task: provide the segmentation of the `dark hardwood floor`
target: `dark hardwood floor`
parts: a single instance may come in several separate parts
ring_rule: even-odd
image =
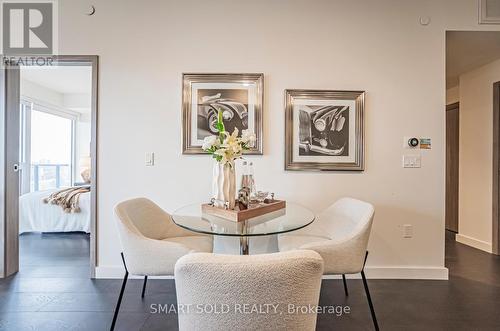
[[[84,235],[35,235],[21,236],[21,273],[0,282],[0,330],[34,330],[38,331],[73,330],[108,330],[121,282],[120,280],[88,280],[88,238]],[[457,243],[448,234],[446,242],[446,264],[450,271],[450,281],[400,280],[368,280],[381,330],[500,330],[500,258]],[[131,280],[128,284],[116,330],[177,330],[177,319],[175,314],[151,314],[151,304],[167,304],[176,302],[174,281],[170,280],[149,280],[145,300],[140,299],[142,280]],[[345,297],[341,280],[324,280],[322,287],[320,305],[342,305],[350,307],[350,313],[339,317],[334,314],[321,314],[318,320],[318,330],[372,330],[371,318],[360,280],[349,280],[350,295]]]

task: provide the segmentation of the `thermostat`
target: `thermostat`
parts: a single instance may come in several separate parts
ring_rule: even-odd
[[[419,144],[419,139],[414,137],[408,139],[408,146],[412,148],[414,148],[418,146]]]

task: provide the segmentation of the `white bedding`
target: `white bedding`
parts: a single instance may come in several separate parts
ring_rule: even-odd
[[[82,212],[76,213],[65,213],[60,206],[44,203],[43,199],[48,197],[52,193],[58,190],[57,189],[34,192],[22,195],[19,202],[19,233],[30,232],[69,232],[78,231],[90,233],[90,196],[91,192],[80,194],[79,206]]]

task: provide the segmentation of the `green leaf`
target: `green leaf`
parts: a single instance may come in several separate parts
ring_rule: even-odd
[[[216,126],[219,132],[223,132],[225,131],[225,127],[223,122],[223,118],[222,111],[220,110],[218,110],[218,120]]]

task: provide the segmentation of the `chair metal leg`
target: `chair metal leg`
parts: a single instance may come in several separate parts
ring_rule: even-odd
[[[116,322],[120,307],[124,292],[128,278],[129,273],[128,272],[125,262],[124,257],[122,252],[121,254],[122,259],[125,269],[125,273],[120,292],[116,306],[112,322],[110,329],[110,331],[113,331],[115,327]]]
[[[146,276],[145,275],[144,280],[142,291],[141,298],[144,298],[146,286],[148,278],[148,276]]]
[[[376,331],[379,331],[379,328],[375,312],[371,298],[371,297],[368,286],[364,271],[364,266],[363,264],[363,269],[361,272],[362,279],[369,306],[373,323]],[[365,259],[365,264],[368,254],[368,252],[366,252]]]
[[[349,295],[348,292],[347,284],[345,274],[342,274],[343,283],[344,287],[345,295],[347,296]]]

